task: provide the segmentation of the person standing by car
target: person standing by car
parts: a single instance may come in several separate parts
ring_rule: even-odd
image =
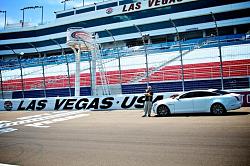
[[[144,109],[144,115],[141,117],[146,117],[148,115],[149,118],[151,115],[152,104],[153,98],[153,94],[152,87],[150,86],[148,86],[146,90],[145,96]]]

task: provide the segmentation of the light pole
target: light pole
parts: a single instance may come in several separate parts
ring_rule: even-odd
[[[4,28],[6,28],[7,21],[6,14],[8,12],[4,11],[1,11],[0,9],[0,13],[4,13],[5,15]]]
[[[148,61],[148,57],[147,48],[145,42],[145,38],[149,36],[149,34],[144,34],[144,36],[138,26],[134,24],[134,25],[141,36],[141,38],[143,43],[145,55],[145,59],[146,63],[145,62],[146,66],[146,74],[147,82],[147,86],[149,86],[149,72]]]
[[[66,10],[66,3],[70,1],[73,1],[71,0],[64,0],[60,2],[64,4],[64,10]],[[84,0],[83,3],[84,5]]]
[[[119,72],[119,77],[121,88],[122,86],[122,80],[121,65],[121,61],[120,57],[121,59],[118,47],[117,42],[114,37],[113,35],[109,30],[105,29],[106,32],[107,30],[107,33],[111,36],[113,40],[117,51],[118,57]]]
[[[217,22],[213,13],[211,11],[211,14],[213,21],[215,25],[216,31],[216,36],[218,37],[217,39],[219,52],[220,66],[221,83],[221,87],[223,91],[224,90],[224,86],[223,71],[223,67],[222,54],[220,41],[218,28],[217,23]]]
[[[44,18],[43,13],[43,6],[39,6],[39,9],[40,7],[42,12],[41,17],[41,24],[43,24],[43,16]]]
[[[23,8],[19,10],[22,10],[23,14],[22,12],[22,28],[24,25],[24,14],[25,8]]]
[[[179,50],[181,61],[181,73],[182,85],[182,89],[184,93],[185,90],[184,80],[184,76],[183,61],[182,46],[181,44],[180,37],[178,30],[175,24],[172,19],[169,19],[169,21],[170,21],[172,25],[175,29],[177,35],[177,39],[179,46]]]
[[[25,7],[21,9],[19,9],[23,11],[22,17],[23,15],[22,22],[22,27],[24,27],[24,24],[25,20],[24,22],[25,16],[25,10],[29,9],[33,9],[40,8],[42,9],[41,24],[43,24],[43,6],[32,6],[28,7]]]

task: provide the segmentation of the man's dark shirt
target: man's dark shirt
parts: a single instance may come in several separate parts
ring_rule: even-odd
[[[151,90],[147,90],[147,92],[145,92],[150,94],[150,96],[146,95],[144,96],[146,96],[145,101],[152,101],[153,99],[153,92]]]

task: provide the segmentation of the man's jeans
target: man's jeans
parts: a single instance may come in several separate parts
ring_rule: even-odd
[[[144,105],[144,109],[145,115],[144,113],[145,116],[150,115],[151,115],[152,103],[152,101],[145,101]]]

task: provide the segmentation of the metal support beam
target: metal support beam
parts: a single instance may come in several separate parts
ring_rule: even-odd
[[[146,63],[145,61],[146,69],[146,74],[147,82],[147,86],[149,86],[149,71],[148,62],[148,58],[147,47],[145,43],[145,38],[138,26],[134,24],[135,27],[139,33],[141,37],[143,44],[145,55],[145,59]]]
[[[68,78],[69,93],[70,96],[72,96],[71,89],[70,72],[69,68],[68,55],[66,55],[64,50],[62,46],[61,47],[61,43],[60,45],[55,39],[49,39],[51,40],[58,45],[61,49],[62,56],[63,55],[64,55],[66,59],[67,72]]]
[[[81,52],[80,45],[78,50],[76,50],[73,46],[72,49],[74,51],[75,57],[75,65],[76,63],[75,67],[76,65],[75,72],[75,96],[80,96],[80,58]]]
[[[2,99],[4,99],[3,86],[2,72],[1,68],[0,71],[0,79],[1,87],[1,91]]]
[[[93,97],[95,95],[95,91],[92,87],[93,83],[92,74],[92,60],[90,56],[89,58],[89,63],[90,77],[91,79],[90,80],[91,94]]]
[[[113,35],[109,30],[105,29],[107,32],[112,38],[114,42],[116,50],[117,50],[118,57],[118,61],[119,75],[119,81],[121,88],[122,86],[122,79],[121,64],[120,53],[118,47],[117,42],[114,37]]]
[[[182,47],[180,39],[180,36],[177,28],[175,24],[172,19],[169,19],[169,20],[174,28],[175,28],[176,33],[177,37],[177,39],[179,46],[179,50],[181,62],[181,72],[182,86],[182,90],[184,93],[185,89],[184,78],[184,73],[183,60]]]
[[[22,90],[22,97],[25,98],[24,91],[24,87],[23,74],[22,66],[21,61],[21,56],[18,56],[18,61],[20,68],[21,75],[20,73],[21,78]]]
[[[20,61],[21,57],[22,54],[18,55],[11,47],[7,46],[4,46],[7,48],[11,50],[14,54],[15,55],[17,56],[19,65],[20,67],[20,75],[21,79],[22,93],[22,98],[25,98],[24,92],[24,88],[23,73],[22,67],[21,60]]]
[[[216,31],[216,36],[218,37],[217,40],[218,47],[219,51],[220,67],[221,84],[221,87],[223,91],[224,89],[224,84],[223,71],[223,67],[222,54],[220,40],[218,27],[217,22],[213,13],[211,11],[211,14],[213,21],[215,25]]]
[[[42,59],[42,69],[43,79],[44,93],[44,95],[45,99],[47,95],[46,94],[46,85],[45,72],[44,63]],[[34,48],[39,56],[39,60],[41,57],[41,55],[37,48],[35,47],[36,46],[31,43],[27,43],[30,45]]]

